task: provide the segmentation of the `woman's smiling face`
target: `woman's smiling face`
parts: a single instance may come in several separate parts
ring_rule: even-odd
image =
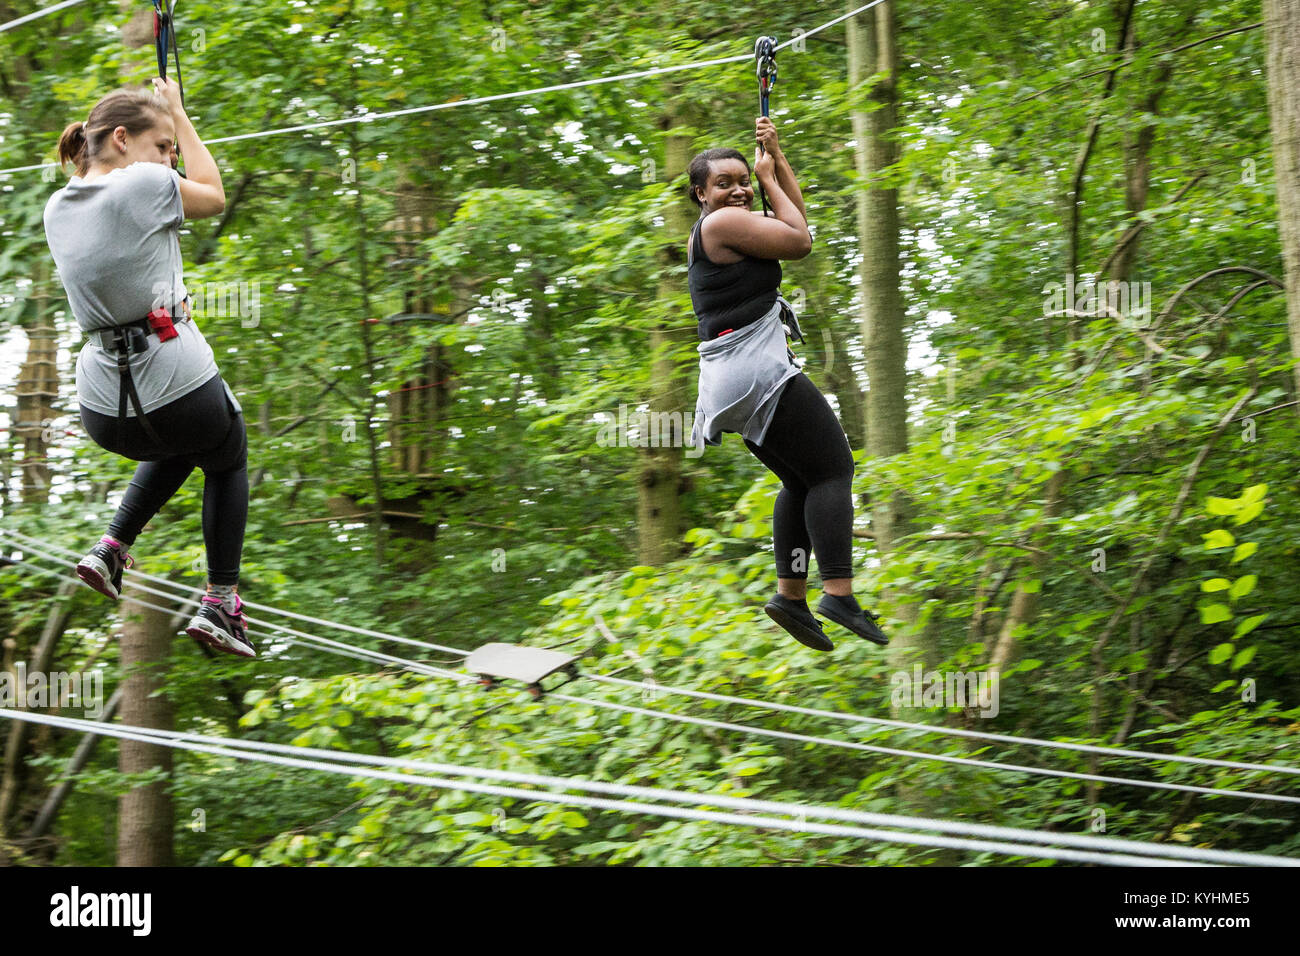
[[[711,212],[722,207],[732,205],[749,210],[752,206],[754,192],[748,167],[742,160],[732,158],[712,161],[709,176],[701,198],[703,212]]]

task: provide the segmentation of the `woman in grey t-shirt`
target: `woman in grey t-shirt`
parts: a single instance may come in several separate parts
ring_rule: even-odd
[[[153,80],[154,90],[118,90],[99,100],[86,121],[70,124],[59,139],[59,161],[75,165],[75,175],[48,200],[43,217],[47,240],[75,318],[87,338],[77,362],[77,389],[82,421],[90,437],[103,448],[140,463],[106,534],[75,568],[85,583],[116,600],[120,595],[123,569],[131,564],[126,549],[197,466],[205,475],[203,525],[208,567],[208,590],[187,629],[191,636],[218,649],[247,657],[257,656],[246,634],[237,584],[248,505],[247,446],[241,407],[221,377],[211,349],[188,314],[178,234],[182,221],[221,214],[226,203],[218,167],[185,113],[176,81]],[[187,179],[171,167],[176,142],[185,158]]]

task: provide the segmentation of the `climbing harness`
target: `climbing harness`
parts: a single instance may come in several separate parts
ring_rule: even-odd
[[[145,434],[158,448],[164,448],[165,444],[144,413],[131,372],[131,355],[148,351],[150,347],[149,335],[156,334],[160,343],[178,337],[170,312],[165,308],[158,308],[149,313],[146,318],[108,329],[96,330],[88,335],[102,347],[115,355],[119,376],[118,436],[121,443],[126,420],[128,398]],[[189,322],[188,297],[182,303],[183,315],[177,320]]]
[[[761,115],[766,118],[769,114],[769,96],[777,77],[776,51],[777,45],[777,38],[773,36],[761,36],[756,40],[754,52],[759,89]],[[765,217],[769,209],[761,184],[757,184],[757,189],[762,203]]]

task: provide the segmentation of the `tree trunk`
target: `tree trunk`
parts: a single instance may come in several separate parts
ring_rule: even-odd
[[[869,112],[854,109],[851,119],[856,146],[855,163],[862,188],[857,193],[857,225],[862,254],[860,273],[862,332],[869,388],[865,425],[866,450],[871,457],[885,458],[908,451],[907,416],[907,348],[904,305],[900,285],[900,220],[897,189],[880,186],[877,181],[900,157],[896,138],[898,62],[892,0],[847,21],[849,83],[854,89],[873,76],[879,76],[867,94],[876,108]],[[903,629],[892,634],[891,651],[899,665],[934,659],[933,639],[928,632],[914,633],[919,601],[902,594],[887,593],[881,597],[892,618],[903,623]],[[893,549],[896,541],[911,531],[910,504],[900,492],[879,497],[873,503],[872,525],[877,547],[883,558]]]
[[[830,256],[814,256],[808,262],[815,270],[815,297],[808,309],[812,321],[801,319],[808,341],[803,350],[805,356],[821,345],[823,353],[821,369],[827,387],[838,399],[841,424],[853,450],[866,448],[866,393],[853,366],[853,357],[850,353],[851,328],[837,321],[830,315],[828,289],[835,284]],[[820,342],[816,333],[818,325],[821,329]]]
[[[987,669],[990,681],[999,682],[1003,670],[1011,661],[1016,650],[1018,636],[1036,617],[1041,589],[1041,575],[1049,556],[1041,551],[1033,551],[1029,560],[1033,573],[1032,579],[1039,586],[1032,590],[1027,590],[1023,584],[1017,586],[1013,594]],[[1066,469],[1056,471],[1045,485],[1044,492],[1045,498],[1040,526],[1060,513],[1063,501],[1063,491],[1067,477]]]
[[[687,400],[686,379],[675,357],[687,334],[672,327],[681,325],[680,319],[670,319],[667,304],[680,296],[683,276],[672,268],[684,264],[684,237],[690,233],[692,217],[684,194],[665,211],[664,235],[668,237],[660,252],[661,275],[656,302],[660,313],[649,337],[651,369],[649,413],[675,415],[684,422]],[[663,428],[659,436],[660,446],[641,449],[638,486],[639,563],[646,565],[659,565],[677,557],[681,546],[681,524],[682,458],[688,434],[668,436]],[[690,135],[673,135],[670,131],[685,125],[679,111],[679,97],[674,91],[669,97],[670,113],[660,121],[665,133],[665,179],[671,182],[686,174],[690,158]]]
[[[24,791],[27,774],[24,759],[32,725],[16,720],[11,722],[4,751],[3,777],[0,781],[0,836],[17,830],[17,826],[11,826],[11,821],[19,815],[19,797]],[[59,642],[67,626],[71,613],[71,598],[80,585],[74,578],[61,582],[54,599],[53,607],[36,645],[25,662],[27,673],[48,675]]]
[[[121,665],[125,677],[121,685],[121,722],[125,725],[171,730],[174,726],[173,704],[165,694],[154,694],[163,687],[173,633],[170,614],[135,604],[131,600],[132,589],[128,586],[123,595],[123,625],[120,645]],[[168,789],[169,781],[163,780],[131,790],[119,799],[119,816],[117,866],[169,866],[173,861],[174,811]],[[169,748],[122,739],[119,754],[119,771],[135,774],[158,766],[171,775],[174,752]]]
[[[32,301],[36,315],[27,329],[28,351],[16,383],[17,415],[13,430],[15,439],[22,444],[22,501],[26,504],[45,504],[48,500],[52,472],[49,463],[49,426],[57,414],[53,407],[59,396],[56,333],[45,290],[49,282],[48,266],[42,262],[37,268],[36,293]]]
[[[1268,92],[1280,233],[1285,271],[1288,322],[1292,354],[1298,361],[1294,371],[1297,394],[1300,394],[1300,0],[1263,0],[1267,37]]]
[[[66,780],[56,786],[46,799],[27,834],[27,840],[34,840],[44,835],[49,829],[67,797],[73,791],[73,780]],[[78,745],[66,770],[67,775],[75,775],[83,770],[103,738],[96,734],[86,734]],[[110,723],[118,710],[122,697],[122,691],[119,687],[105,704],[100,721],[104,723]]]
[[[859,382],[853,366],[849,350],[850,337],[847,330],[831,322],[827,328],[829,339],[828,370],[825,374],[827,385],[836,397],[839,404],[841,422],[852,449],[860,450],[866,447],[866,394]]]
[[[1138,214],[1147,208],[1151,174],[1151,153],[1157,133],[1156,123],[1152,121],[1142,126],[1136,135],[1125,135],[1125,199],[1131,227],[1139,224]],[[1137,110],[1143,115],[1154,117],[1158,114],[1160,103],[1174,72],[1175,59],[1169,58],[1156,72],[1148,84]],[[1123,282],[1129,281],[1138,256],[1142,237],[1139,232],[1116,254],[1110,270],[1110,278]],[[1194,7],[1186,13],[1183,30],[1173,39],[1178,39],[1194,25],[1198,12]],[[1134,26],[1129,32],[1125,53],[1136,53],[1140,46]]]
[[[393,467],[410,475],[425,475],[442,467],[435,465],[445,453],[448,430],[444,420],[451,401],[454,374],[446,346],[434,344],[428,347],[424,364],[388,397],[390,457]],[[411,274],[413,265],[421,262],[420,244],[437,232],[436,199],[426,183],[410,169],[404,167],[399,174],[395,203],[395,218],[384,225],[384,232],[391,237],[393,251],[389,266],[392,275]],[[430,321],[454,322],[465,303],[458,301],[439,307],[424,289],[412,282],[404,295],[404,312],[421,317],[392,327],[394,337],[407,336],[408,327]],[[444,320],[429,317],[446,315]]]

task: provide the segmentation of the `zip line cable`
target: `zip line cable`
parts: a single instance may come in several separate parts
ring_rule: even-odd
[[[364,648],[360,648],[286,628],[280,625],[268,622],[257,622],[262,626],[285,632],[287,636],[281,639],[290,645],[296,644],[363,661],[388,665],[396,664],[413,671],[431,676],[452,678],[464,682],[470,680],[467,676],[443,670]],[[24,560],[19,566],[33,573],[62,578],[66,577],[64,572],[44,568]],[[136,597],[130,597],[130,603],[171,615],[175,614],[176,608],[164,607]],[[184,606],[197,607],[195,601],[146,588],[150,593],[159,594]]]
[[[644,691],[648,689],[720,702],[741,704],[746,706],[931,733],[987,739],[1016,744],[1024,743],[1062,749],[1099,753],[1104,755],[1212,766],[1245,771],[1300,773],[1300,769],[1281,765],[1248,763],[1088,745],[971,731],[822,710],[692,690],[643,681],[637,682],[611,676],[584,672],[583,677],[598,682],[624,686]],[[469,652],[403,638],[383,632],[356,629],[372,635],[465,656]],[[178,589],[184,589],[183,585],[162,577],[132,569],[129,574]],[[285,614],[326,626],[351,627],[301,615],[295,615],[262,605],[257,605],[275,613]],[[0,530],[0,534],[36,543],[40,541],[18,532]],[[321,641],[326,639],[277,625],[272,625],[304,638]],[[33,545],[28,549],[49,560],[60,561],[58,557]],[[75,558],[77,552],[55,545],[48,546]],[[172,594],[137,585],[150,593],[170,598]],[[449,671],[442,671],[443,676],[462,676]],[[196,606],[194,601],[188,600],[188,606]],[[402,658],[391,658],[397,662],[404,662]]]
[[[817,709],[694,690],[644,681],[633,681],[607,675],[583,672],[585,679],[644,691],[648,690],[749,707],[925,733],[987,740],[1010,744],[1034,746],[1126,758],[1161,761],[1236,770],[1300,774],[1300,768],[1285,765],[1251,763],[1050,740],[945,727]],[[382,632],[358,629],[303,615],[295,615],[263,605],[256,606],[268,611],[293,617],[324,626],[359,631],[373,636],[467,656],[467,651],[413,640]],[[31,542],[30,550],[52,560],[60,560],[55,556],[36,547],[40,540],[17,532],[0,530],[21,543]],[[168,579],[132,569],[129,574],[176,588],[184,587]],[[49,548],[64,552],[75,560],[79,556],[73,550],[50,544]],[[1039,773],[1038,768],[1025,768]]]
[[[408,645],[460,656],[468,656],[469,652],[462,649],[421,641],[401,636],[336,622],[332,622],[250,601],[243,601],[244,607],[281,615],[288,618]],[[61,552],[75,560],[80,556],[70,549],[6,529],[0,529],[0,535],[8,535],[35,553],[41,553],[37,547],[44,544],[54,551]],[[133,569],[128,573],[132,576],[176,589],[184,586],[167,578]],[[140,589],[164,596],[168,595],[137,584]],[[42,555],[51,560],[62,560],[58,556],[47,552]],[[197,607],[197,602],[189,601],[192,605]]]
[[[561,91],[621,82],[688,70],[699,69],[753,60],[753,53],[732,56],[636,71],[605,77],[599,77],[509,92],[402,109],[302,124],[205,140],[206,146],[265,138],[284,134],[401,117],[513,99],[525,98]],[[848,18],[878,5],[884,0],[873,0],[861,7],[776,46],[775,50],[783,49]],[[56,162],[0,169],[0,175],[36,170],[57,166]]]
[[[962,835],[1000,837],[1044,844],[1060,844],[1085,848],[1108,848],[1158,856],[1169,856],[1232,864],[1256,864],[1262,859],[1286,866],[1300,866],[1300,859],[1259,854],[1175,846],[1148,841],[1136,841],[936,819],[883,814],[816,805],[806,805],[589,780],[370,755],[260,741],[240,741],[180,731],[124,726],[130,738],[153,744],[158,737],[176,741],[182,750],[189,741],[241,750],[294,754],[353,764],[422,771],[549,787],[555,787],[643,799],[685,802],[743,810],[828,819],[874,825],[934,830]],[[104,724],[73,718],[49,716],[71,729],[93,733]]]
[[[1270,855],[1164,845],[1151,842],[1068,834],[823,807],[629,785],[356,754],[258,741],[237,742],[198,734],[128,726],[0,709],[1,716],[184,750],[221,755],[404,783],[418,782],[450,789],[512,797],[532,802],[585,802],[591,799],[550,791],[523,790],[409,775],[358,771],[359,766],[383,766],[633,797],[644,799],[684,802],[799,817],[794,829],[820,832],[807,822],[808,817],[981,836],[1003,837],[1045,844],[1061,843],[1079,847],[1122,850],[1171,862],[1189,861],[1253,865],[1300,866],[1300,860]],[[1088,855],[1092,862],[1152,863],[1142,856]],[[912,843],[917,834],[909,833],[904,841],[896,831],[874,832],[869,838]],[[669,809],[663,806],[621,803],[615,808],[654,813]],[[1041,855],[1023,845],[1005,844],[997,852],[1010,852],[1016,855]],[[271,757],[279,752],[324,758],[331,763]],[[772,818],[740,817],[746,825],[768,826]],[[1068,859],[1067,852],[1055,848],[1049,858]],[[718,818],[708,810],[706,819]]]
[[[1289,803],[1300,803],[1300,797],[1286,795],[1206,787],[1160,781],[1151,781],[1026,766],[946,754],[935,754],[807,735],[715,720],[655,709],[638,708],[611,702],[553,692],[549,696],[569,702],[659,719],[755,735],[866,752],[1032,775],[1074,779],[1146,788]],[[462,684],[474,680],[466,675],[329,640],[269,622],[254,622],[273,628],[302,639],[293,643],[307,643],[331,653],[400,666],[418,673],[453,680]],[[168,593],[146,588],[150,592],[174,600]],[[39,568],[42,573],[54,575],[59,573]],[[364,658],[349,650],[369,655]]]
[[[750,707],[923,732],[1008,743],[1099,754],[1107,756],[1172,762],[1240,770],[1300,774],[1300,768],[1276,764],[1262,764],[1168,754],[1114,747],[1091,745],[944,727],[816,709],[679,688],[655,684],[655,690],[718,702],[741,704]],[[645,688],[644,682],[636,682],[607,675],[585,674],[587,678],[597,682]]]
[[[1081,772],[1035,767],[946,754],[936,754],[808,735],[716,720],[655,709],[649,709],[550,692],[546,696],[655,718],[704,726],[731,731],[886,755],[954,764],[982,769],[1140,787],[1150,789],[1178,791],[1213,796],[1237,797],[1300,805],[1300,797],[1288,795],[1205,787],[1195,785],[1100,775]]]
[[[0,32],[4,32],[19,26],[62,10],[86,2],[86,0],[65,0],[63,2],[40,8],[34,12],[17,18],[0,25]]]

